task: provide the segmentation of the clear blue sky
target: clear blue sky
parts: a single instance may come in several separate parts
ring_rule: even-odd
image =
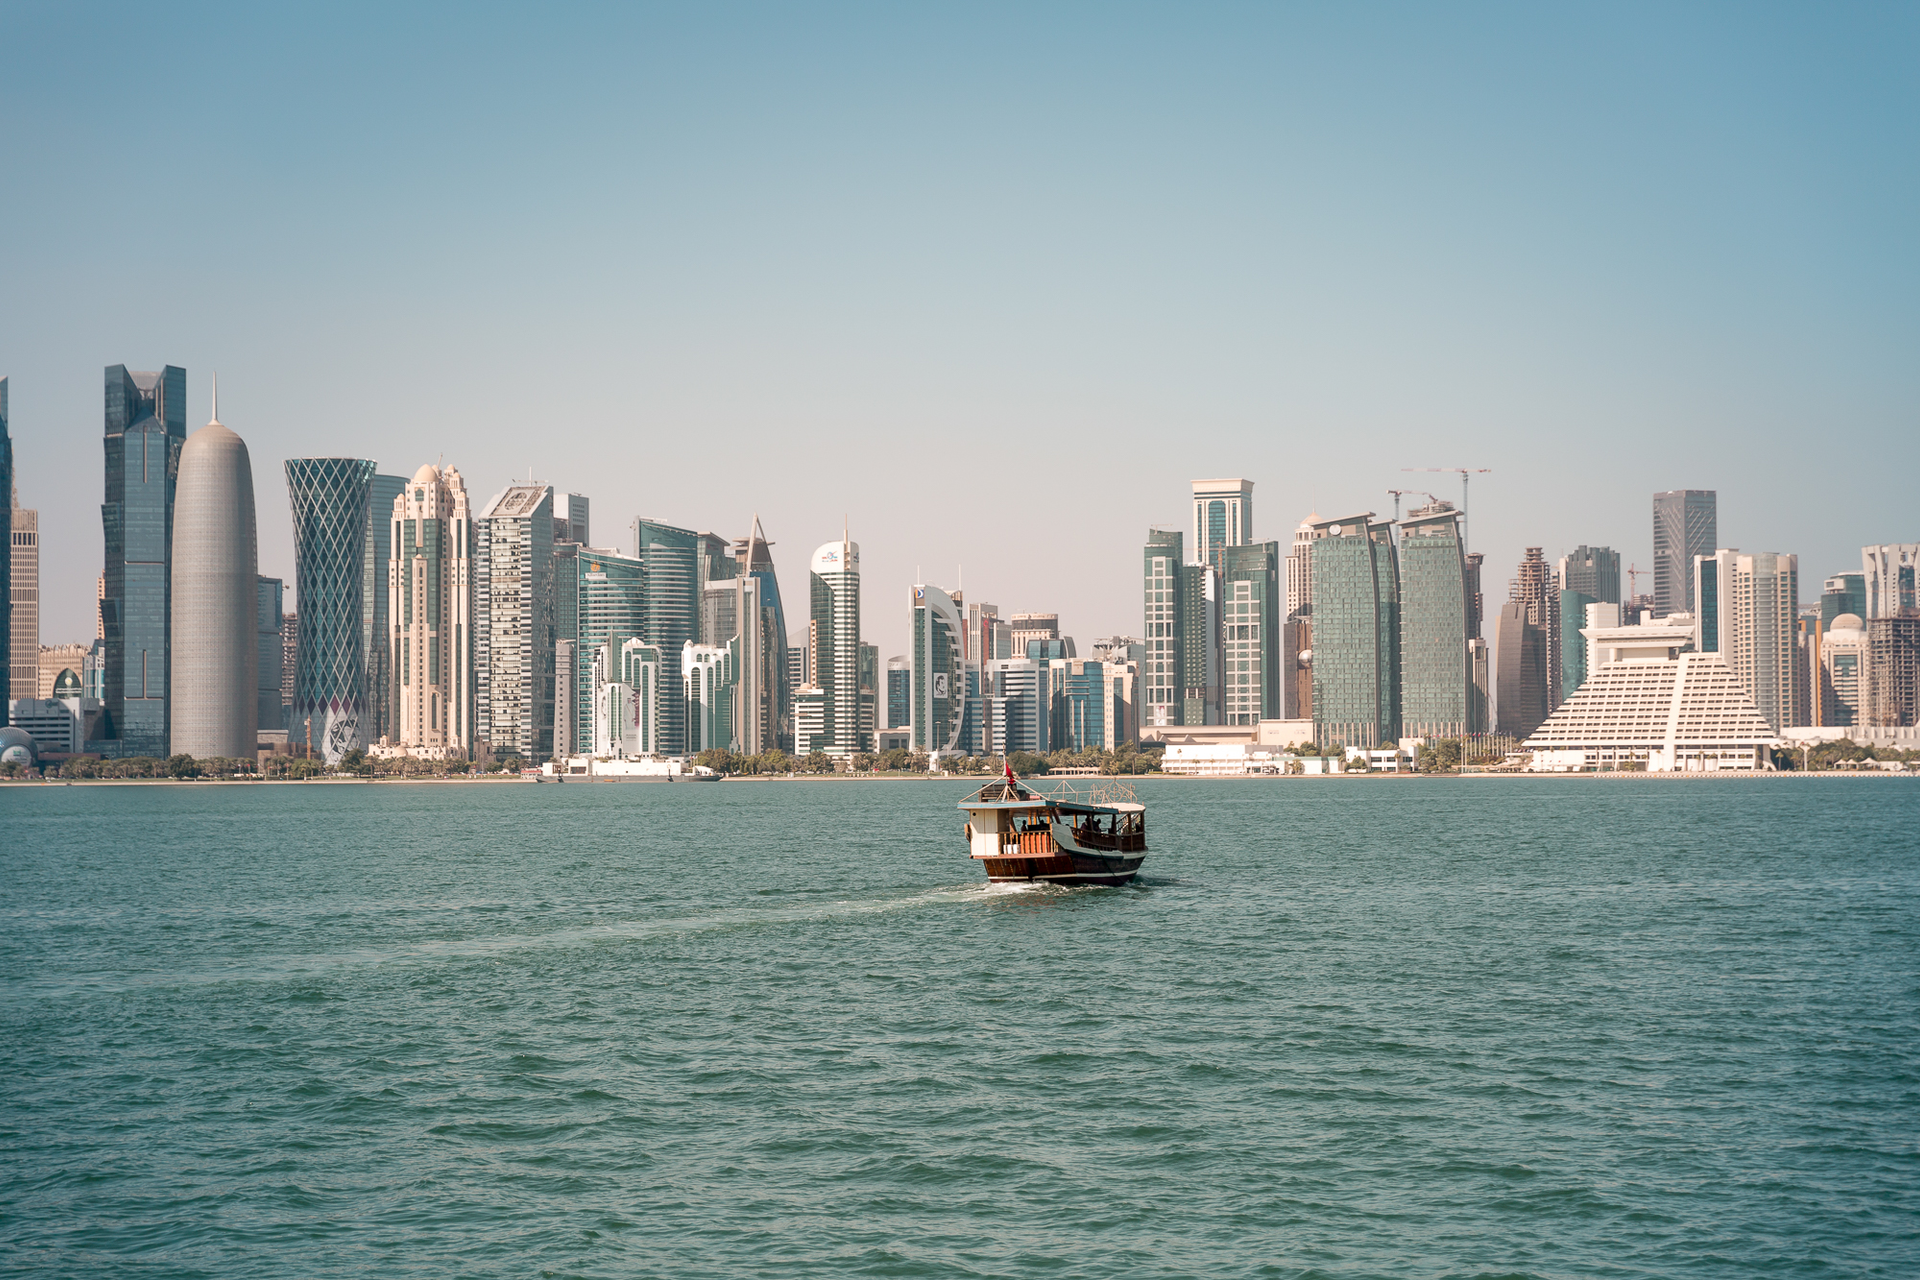
[[[1652,490],[1716,487],[1723,544],[1801,554],[1804,596],[1872,541],[1920,539],[1920,9],[1910,5],[1309,6],[927,5],[725,7],[88,6],[0,3],[0,373],[10,375],[21,500],[43,511],[46,643],[91,637],[100,545],[101,367],[185,365],[196,427],[218,370],[224,421],[250,442],[259,497],[262,572],[293,576],[282,459],[318,453],[368,455],[401,475],[445,454],[483,501],[517,473],[590,494],[601,543],[642,514],[734,536],[760,511],[797,603],[807,554],[848,519],[865,552],[867,636],[899,653],[914,568],[1010,610],[1057,609],[1077,637],[1140,629],[1139,546],[1148,523],[1182,523],[1189,478],[1241,474],[1256,481],[1256,534],[1284,540],[1306,511],[1388,510],[1403,466],[1483,465],[1472,522],[1497,597],[1523,547],[1607,543],[1648,565]]]

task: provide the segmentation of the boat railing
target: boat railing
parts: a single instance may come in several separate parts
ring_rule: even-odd
[[[1132,783],[1108,779],[1076,781],[1057,780],[1040,787],[1024,781],[1011,787],[1004,779],[997,779],[983,786],[967,799],[982,803],[1004,802],[1021,799],[1035,799],[1091,805],[1109,805],[1123,803],[1138,803]]]

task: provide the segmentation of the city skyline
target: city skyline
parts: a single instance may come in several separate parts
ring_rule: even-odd
[[[1244,476],[1260,486],[1253,538],[1281,540],[1310,511],[1390,510],[1389,487],[1458,487],[1402,467],[1476,466],[1469,533],[1496,603],[1523,548],[1604,544],[1649,569],[1648,492],[1716,489],[1720,544],[1793,549],[1809,583],[1855,568],[1858,546],[1901,540],[1902,467],[1859,468],[1853,459],[1910,455],[1920,378],[1907,355],[1920,339],[1920,251],[1904,228],[1916,181],[1911,12],[1782,13],[1404,14],[1384,26],[1357,12],[942,14],[835,8],[730,25],[707,13],[574,19],[471,14],[456,49],[427,15],[400,15],[372,41],[350,16],[230,23],[186,13],[130,42],[110,8],[17,14],[9,41],[26,55],[0,92],[10,197],[0,221],[13,245],[0,338],[23,505],[41,512],[46,641],[86,639],[101,548],[91,438],[100,367],[189,368],[189,421],[205,421],[213,369],[248,432],[262,513],[285,510],[278,461],[322,452],[374,458],[392,475],[456,454],[480,496],[527,472],[623,513],[699,528],[753,509],[788,546],[816,546],[843,522],[868,531],[866,578],[883,599],[916,580],[966,581],[1010,611],[1044,607],[1080,636],[1129,630],[1139,523],[1187,526],[1186,477]],[[968,520],[926,520],[926,489],[974,479],[974,444],[1003,440],[1100,497],[1075,515],[1038,510],[1016,486],[972,485]],[[136,68],[211,60],[225,77],[154,99]],[[99,155],[161,155],[133,218]],[[262,514],[261,572],[293,579],[288,522]],[[1163,439],[1180,443],[1179,482],[1138,464]],[[887,610],[869,638],[901,653],[907,622]],[[1059,585],[1036,540],[1089,567]],[[165,306],[101,306],[133,279]],[[804,598],[797,553],[781,562],[786,597]],[[505,87],[469,111],[468,85],[489,78]]]

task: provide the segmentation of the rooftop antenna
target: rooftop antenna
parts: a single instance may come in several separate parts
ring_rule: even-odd
[[[212,376],[212,403],[210,419],[213,423],[218,423],[217,398],[217,370]]]

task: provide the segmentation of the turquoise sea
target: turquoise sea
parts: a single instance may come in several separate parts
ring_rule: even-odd
[[[1298,780],[1141,783],[1154,851],[1138,887],[987,890],[961,845],[960,783],[731,782],[716,786],[350,785],[0,788],[0,1272],[41,1276],[1054,1276],[1595,1277],[1920,1275],[1920,786],[1901,780]]]

